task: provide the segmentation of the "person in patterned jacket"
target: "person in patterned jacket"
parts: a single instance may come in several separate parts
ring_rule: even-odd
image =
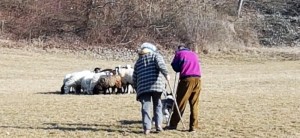
[[[136,62],[134,66],[133,79],[133,86],[137,93],[137,100],[141,102],[142,107],[141,108],[142,119],[142,123],[144,131],[144,134],[149,134],[151,129],[152,119],[150,114],[150,110],[151,104],[153,104],[154,121],[157,133],[158,132],[163,130],[161,125],[162,125],[163,120],[162,107],[161,96],[165,89],[165,78],[169,81],[170,77],[169,77],[167,68],[163,58],[157,51],[156,46],[150,43],[146,42],[141,45],[141,47],[138,51],[139,57]],[[152,102],[151,101],[152,98]]]

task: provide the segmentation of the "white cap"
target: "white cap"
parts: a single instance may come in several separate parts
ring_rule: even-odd
[[[154,45],[150,43],[146,42],[141,45],[141,49],[147,48],[148,49],[154,52],[157,50],[157,47]]]

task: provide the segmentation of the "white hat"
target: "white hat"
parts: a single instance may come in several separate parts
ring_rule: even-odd
[[[157,50],[157,47],[154,45],[150,43],[146,42],[141,45],[141,49],[147,48],[148,49],[154,52]]]

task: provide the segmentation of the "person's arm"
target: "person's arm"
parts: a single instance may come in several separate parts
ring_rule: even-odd
[[[171,64],[172,67],[175,72],[180,72],[181,71],[181,67],[182,61],[180,56],[178,55],[180,54],[175,53],[175,55]]]
[[[162,56],[161,55],[157,53],[155,57],[156,57],[156,63],[159,70],[165,77],[167,79],[169,79],[168,75],[168,71],[164,60]]]

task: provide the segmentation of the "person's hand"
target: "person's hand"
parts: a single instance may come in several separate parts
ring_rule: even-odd
[[[167,81],[170,81],[170,75],[167,75],[166,77]]]

